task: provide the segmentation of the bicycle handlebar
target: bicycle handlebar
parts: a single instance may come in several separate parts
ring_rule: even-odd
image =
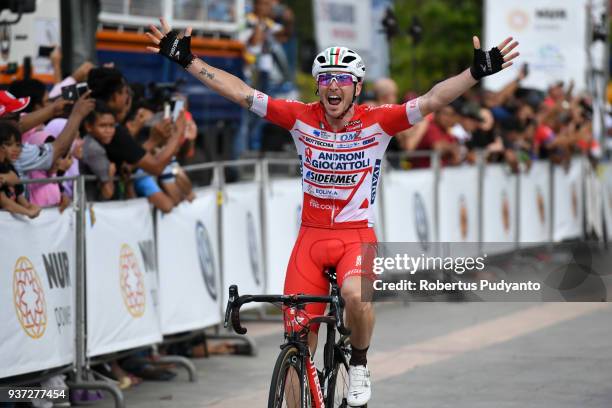
[[[343,316],[344,301],[341,296],[334,294],[329,296],[291,295],[247,295],[239,296],[237,285],[231,285],[229,289],[229,297],[225,315],[224,327],[228,329],[230,320],[233,328],[236,333],[243,335],[247,333],[247,329],[241,326],[239,313],[242,305],[253,302],[274,303],[281,303],[286,306],[295,306],[307,303],[329,303],[335,305],[335,314],[336,326],[339,332],[343,335],[350,335],[350,330],[344,325]]]

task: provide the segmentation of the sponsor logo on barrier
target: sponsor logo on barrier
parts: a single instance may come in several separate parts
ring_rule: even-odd
[[[207,229],[201,221],[197,221],[196,226],[196,246],[197,246],[199,262],[202,276],[205,284],[206,289],[212,299],[217,301],[216,272],[213,252]]]
[[[413,196],[416,233],[420,243],[423,250],[428,250],[429,246],[430,237],[429,236],[429,225],[427,213],[423,200],[419,192],[415,192]]]
[[[571,205],[573,218],[576,219],[578,218],[578,202],[577,187],[575,182],[571,182]]]
[[[536,186],[536,203],[541,224],[544,225],[546,220],[545,217],[545,202],[544,197],[541,190],[539,186]]]
[[[155,245],[153,240],[138,241],[138,245],[144,264],[144,269],[146,273],[152,273],[156,275],[155,282],[159,281],[158,280],[157,273],[157,262],[156,258]],[[155,285],[150,285],[151,298],[154,306],[158,306],[158,291]]]
[[[549,8],[547,9],[537,9],[535,13],[537,17],[541,19],[552,20],[565,20],[567,17],[567,10],[560,8],[555,9]]]
[[[248,211],[246,217],[247,231],[247,241],[250,261],[252,273],[256,284],[260,286],[262,281],[261,276],[261,271],[259,257],[259,253],[258,242],[254,217],[250,211]]]
[[[69,270],[69,263],[68,254],[64,252],[43,254],[43,261],[47,275],[50,289],[57,288],[65,288],[71,286]]]
[[[44,290],[40,279],[31,261],[26,257],[21,257],[16,260],[13,275],[13,299],[18,320],[22,328],[27,335],[34,339],[40,338],[44,335],[48,321],[47,314],[47,308]]]
[[[144,277],[140,267],[136,256],[131,248],[128,244],[122,244],[120,251],[120,288],[124,303],[128,311],[133,317],[138,318],[143,316],[145,311],[145,305],[146,295]]]
[[[515,30],[520,31],[524,30],[528,26],[529,22],[529,17],[528,13],[523,10],[515,9],[509,13],[507,19],[509,26]]]
[[[465,195],[461,194],[459,198],[459,222],[460,228],[461,238],[465,240],[467,238],[469,225],[468,212]]]
[[[510,230],[510,206],[508,198],[507,193],[504,189],[501,193],[502,194],[501,203],[502,201],[501,210],[502,223],[504,230],[507,234]]]
[[[155,244],[153,240],[146,240],[138,242],[138,246],[144,263],[145,272],[150,273],[157,273],[156,256],[155,248]]]
[[[375,164],[372,176],[371,195],[371,199],[370,204],[374,204],[376,196],[377,189],[377,185],[379,180],[380,175],[381,159],[376,159]]]
[[[43,254],[42,256],[49,286],[49,290],[63,290],[71,288],[70,267],[69,257],[67,252],[54,252],[56,253]],[[70,327],[72,323],[72,306],[68,303],[62,305],[56,305],[53,310],[55,316],[57,328],[60,334],[63,330]],[[69,302],[68,298],[63,301]]]

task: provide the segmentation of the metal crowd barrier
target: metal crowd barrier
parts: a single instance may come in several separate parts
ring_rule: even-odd
[[[85,185],[87,181],[97,180],[92,176],[76,176],[33,180],[23,180],[24,184],[47,182],[73,181],[76,185],[72,207],[76,217],[76,278],[75,289],[76,293],[75,336],[75,360],[70,366],[48,370],[33,377],[26,374],[7,379],[0,379],[0,384],[23,384],[36,382],[58,373],[73,372],[74,380],[68,383],[72,389],[101,390],[108,391],[114,397],[116,407],[125,407],[123,394],[115,384],[104,381],[92,380],[91,365],[99,360],[86,358],[86,305],[85,300],[86,282],[85,237],[87,201]],[[268,269],[267,249],[268,233],[266,226],[266,190],[274,177],[278,177],[279,172],[270,172],[271,167],[287,166],[286,177],[295,178],[296,184],[301,181],[295,176],[300,162],[294,158],[265,158],[255,159],[198,164],[183,167],[186,173],[193,174],[197,172],[212,171],[211,187],[216,190],[218,199],[217,208],[219,254],[223,253],[222,199],[228,185],[225,174],[228,169],[238,169],[252,176],[259,189],[262,253],[263,257],[262,262],[264,274],[264,292],[269,286],[265,274]],[[439,185],[442,168],[439,154],[418,152],[414,154],[402,154],[402,158],[430,156],[434,175],[434,213],[435,229],[434,236],[439,239],[440,199]],[[483,181],[486,164],[481,154],[476,164],[478,171],[478,239],[482,244],[483,232]],[[244,341],[255,352],[256,346],[253,340],[247,337],[236,337],[216,325],[212,338]],[[550,243],[553,237],[554,188],[553,165],[550,163],[549,208],[551,220],[548,236]],[[176,363],[183,366],[189,373],[190,381],[196,381],[196,373],[193,364],[183,357],[170,356],[161,361]],[[515,249],[519,247],[520,219],[520,176],[516,184],[516,232]],[[223,263],[223,256],[220,256],[220,288],[224,292],[226,272]],[[383,206],[385,182],[382,176],[377,197],[381,197],[378,206]],[[385,226],[389,221],[382,211],[382,228],[381,241],[386,239]],[[221,301],[219,313],[223,317],[225,307]],[[387,172],[391,171],[388,162],[381,171]],[[267,319],[266,314],[260,311],[259,319]],[[278,315],[272,318],[279,321]]]

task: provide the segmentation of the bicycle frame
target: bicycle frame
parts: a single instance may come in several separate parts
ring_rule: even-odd
[[[347,336],[351,333],[344,325],[342,313],[344,305],[337,286],[334,281],[330,296],[286,295],[249,295],[239,296],[237,286],[231,285],[229,291],[229,298],[225,318],[225,327],[229,326],[230,321],[235,332],[239,334],[246,334],[247,330],[241,326],[239,312],[242,305],[247,303],[254,302],[283,303],[284,307],[283,312],[285,316],[284,321],[286,342],[282,348],[293,346],[298,349],[299,355],[302,360],[300,375],[306,384],[307,380],[311,391],[315,408],[325,408],[325,399],[316,367],[312,359],[308,344],[308,335],[311,325],[325,323],[328,328],[328,335],[324,350],[324,370],[325,378],[329,379],[330,372],[333,368],[335,344],[335,328],[342,335]],[[330,308],[327,315],[311,315],[305,311],[305,303],[330,303]],[[301,407],[307,407],[308,395],[301,389]]]
[[[310,325],[321,322],[329,324],[336,322],[331,320],[333,315],[311,315],[298,306],[287,307],[284,313],[285,317],[284,321],[285,327],[285,337],[289,340],[286,346],[295,346],[304,354],[302,357],[304,362],[301,375],[306,377],[314,400],[315,408],[325,408],[325,401],[317,370],[308,346],[307,337],[310,330]],[[302,406],[306,406],[308,398],[307,393],[302,393]],[[325,349],[328,347],[326,342]]]
[[[313,395],[315,406],[317,408],[325,408],[325,404],[322,390],[320,385],[317,370],[311,357],[309,357],[305,359],[306,361],[306,370],[308,378],[309,385]]]

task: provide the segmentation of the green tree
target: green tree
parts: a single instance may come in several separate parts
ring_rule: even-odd
[[[472,35],[480,35],[482,28],[482,0],[395,0],[394,8],[402,33],[390,42],[390,67],[391,77],[396,80],[402,92],[413,90],[419,93],[425,92],[438,81],[459,73],[470,65],[473,53]],[[413,44],[412,38],[405,33],[412,23],[414,16],[420,20],[422,28],[422,38],[419,44]]]

